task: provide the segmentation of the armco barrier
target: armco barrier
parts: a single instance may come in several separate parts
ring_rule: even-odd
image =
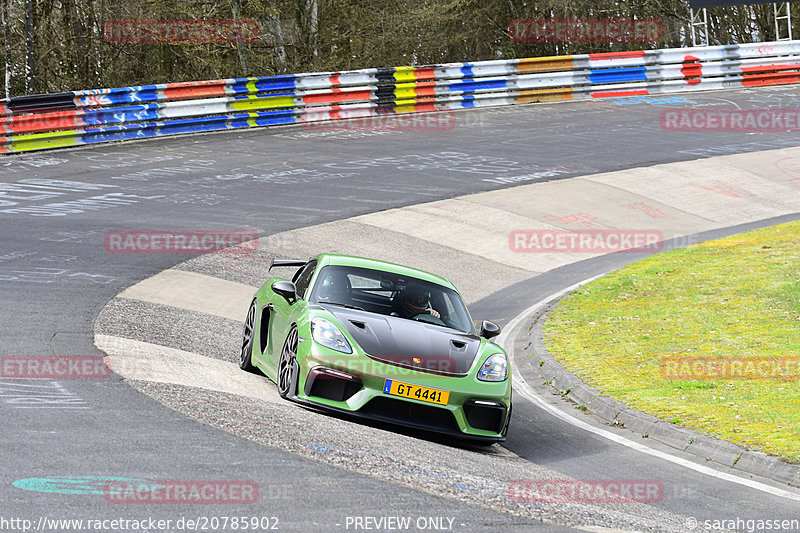
[[[229,79],[78,91],[66,93],[18,97],[0,101],[0,153],[16,152],[176,134],[362,117],[383,114],[447,110],[545,101],[656,94],[796,83],[800,82],[800,40],[765,43],[563,56],[410,67],[376,68],[342,72],[311,73],[265,77]]]

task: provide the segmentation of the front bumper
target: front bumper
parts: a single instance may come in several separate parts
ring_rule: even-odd
[[[399,367],[376,361],[361,355],[332,353],[311,343],[311,353],[298,357],[299,371],[297,394],[294,400],[304,404],[328,409],[345,414],[468,439],[492,442],[504,441],[510,412],[511,382],[510,376],[502,383],[481,382],[474,375],[450,377]],[[419,400],[391,395],[384,392],[385,379],[450,392],[447,405],[433,404]]]

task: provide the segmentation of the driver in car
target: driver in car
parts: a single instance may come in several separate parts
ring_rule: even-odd
[[[341,304],[345,305],[350,304],[351,296],[351,285],[346,273],[334,271],[328,274],[324,280],[320,289],[317,301]]]
[[[394,302],[392,313],[404,318],[410,318],[422,314],[429,314],[435,318],[440,319],[441,315],[438,311],[434,309],[430,303],[429,293],[420,283],[410,282],[404,289],[400,291]]]

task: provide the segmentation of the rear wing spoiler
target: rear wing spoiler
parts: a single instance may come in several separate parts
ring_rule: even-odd
[[[269,268],[270,271],[274,267],[299,267],[303,266],[308,262],[307,260],[285,259],[273,259]]]

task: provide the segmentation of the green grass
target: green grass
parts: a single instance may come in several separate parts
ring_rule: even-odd
[[[586,286],[564,299],[550,316],[544,329],[547,348],[564,366],[592,386],[634,408],[681,425],[783,458],[787,462],[800,463],[800,380],[742,379],[679,381],[661,378],[660,364],[663,357],[765,358],[800,358],[800,223],[793,222],[653,256],[628,266]]]

